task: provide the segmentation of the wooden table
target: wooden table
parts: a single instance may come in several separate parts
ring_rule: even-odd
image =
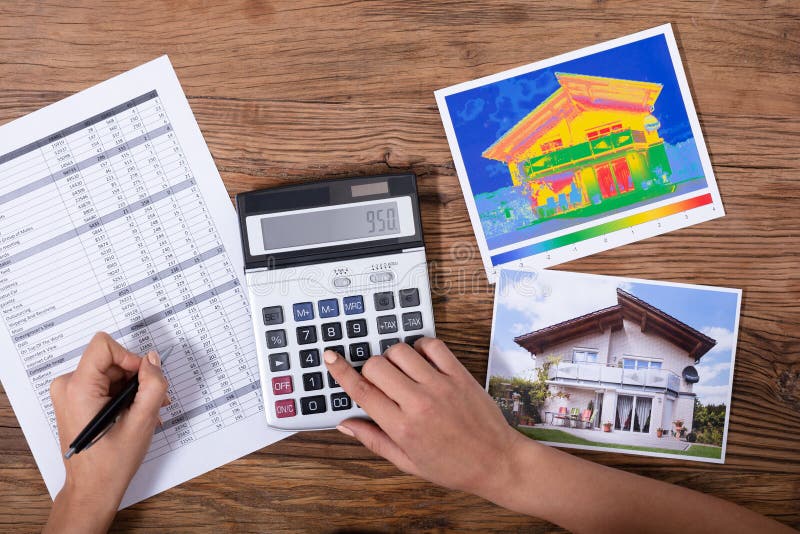
[[[230,193],[318,178],[413,170],[419,177],[424,227],[434,283],[437,331],[481,382],[485,377],[493,292],[483,274],[467,213],[433,96],[433,90],[668,22],[673,23],[727,212],[727,217],[566,264],[563,269],[744,288],[744,295],[726,465],[721,466],[605,453],[576,452],[591,460],[711,493],[800,528],[800,219],[800,5],[793,1],[665,2],[581,1],[552,4],[545,2],[279,2],[214,0],[203,2],[81,2],[3,2],[0,6],[0,122],[11,120],[165,53],[169,54]],[[442,489],[399,471],[338,432],[318,432],[292,437],[119,513],[115,530],[314,531],[388,531],[411,530],[550,531],[552,525],[500,509],[476,497]],[[36,530],[45,521],[51,502],[4,392],[0,399],[0,530]]]

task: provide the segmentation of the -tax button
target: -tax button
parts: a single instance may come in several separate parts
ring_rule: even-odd
[[[370,282],[375,283],[389,282],[389,281],[393,280],[393,274],[390,272],[380,272],[378,273],[374,273],[370,274],[369,278]]]
[[[342,277],[338,277],[333,280],[333,283],[334,287],[341,288],[347,287],[351,284],[351,280],[348,278]]]

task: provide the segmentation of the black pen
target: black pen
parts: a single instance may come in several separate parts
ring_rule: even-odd
[[[68,450],[64,453],[64,458],[68,459],[72,456],[90,447],[108,431],[118,419],[122,411],[130,406],[138,390],[139,384],[138,373],[128,381],[120,392],[108,401],[98,413],[77,436],[70,445]],[[176,346],[172,345],[165,353],[161,360],[162,365],[167,358],[173,351]]]

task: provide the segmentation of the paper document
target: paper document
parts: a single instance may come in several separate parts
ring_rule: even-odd
[[[52,497],[63,485],[64,473],[49,385],[54,378],[75,368],[88,341],[96,331],[107,331],[128,349],[138,353],[177,347],[164,368],[170,384],[171,405],[162,409],[163,428],[156,430],[151,447],[121,504],[127,506],[288,436],[268,429],[263,416],[254,339],[243,283],[243,268],[236,217],[232,205],[168,58],[164,56],[0,128],[0,377]]]

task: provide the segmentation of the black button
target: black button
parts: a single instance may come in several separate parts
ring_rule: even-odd
[[[337,323],[326,323],[321,325],[322,337],[323,341],[330,341],[337,340],[342,338],[342,329],[340,323],[336,322]]]
[[[413,347],[415,342],[419,339],[425,336],[423,335],[415,335],[411,336],[407,336],[404,340],[405,343]]]
[[[420,303],[419,297],[419,293],[417,288],[412,288],[410,289],[403,289],[399,291],[399,298],[401,307],[409,307],[418,306]]]
[[[270,370],[273,372],[279,372],[289,370],[290,368],[289,353],[275,353],[268,356]]]
[[[339,388],[341,387],[339,383],[334,379],[330,372],[327,372],[328,384],[329,388]]]
[[[374,301],[375,309],[378,311],[393,309],[395,306],[394,301],[394,297],[392,292],[380,292],[374,294]]]
[[[400,338],[387,338],[385,339],[381,339],[380,341],[380,345],[381,353],[383,353],[391,346],[400,342]]]
[[[350,359],[354,362],[367,360],[371,355],[369,343],[357,343],[349,345],[350,353]]]
[[[313,325],[307,326],[297,327],[296,331],[298,344],[305,344],[316,343],[317,339],[316,327]]]
[[[330,350],[335,352],[342,356],[345,356],[345,351],[344,346],[340,345],[334,345],[336,346],[331,346],[325,347],[325,350]]]
[[[393,333],[398,331],[398,323],[396,315],[386,315],[377,317],[376,321],[377,323],[378,333],[381,334]]]
[[[422,319],[421,312],[410,312],[402,314],[403,329],[407,331],[414,330],[418,330],[423,328],[423,324]]]
[[[281,329],[282,330],[272,330],[266,332],[266,337],[267,347],[271,349],[285,347],[287,343],[286,338],[286,334],[285,330]]]
[[[353,366],[354,369],[360,374],[362,374],[363,366],[363,365],[361,366]]]
[[[323,381],[323,377],[321,372],[315,372],[313,373],[309,373],[303,374],[303,385],[305,391],[309,391],[321,389],[324,387]]]
[[[332,410],[337,411],[351,409],[352,407],[352,402],[350,398],[346,393],[341,392],[339,393],[335,393],[330,395],[331,401]]]
[[[318,349],[308,349],[306,350],[301,350],[299,354],[300,354],[300,363],[301,367],[305,368],[312,367],[320,365],[320,357]]]
[[[283,314],[281,306],[262,307],[263,322],[266,326],[280,324],[284,322]]]
[[[300,399],[301,412],[304,415],[323,413],[327,410],[325,395],[316,395],[318,396],[305,397]]]
[[[363,337],[367,335],[367,327],[365,319],[357,319],[351,320],[346,322],[348,337],[352,338]]]

